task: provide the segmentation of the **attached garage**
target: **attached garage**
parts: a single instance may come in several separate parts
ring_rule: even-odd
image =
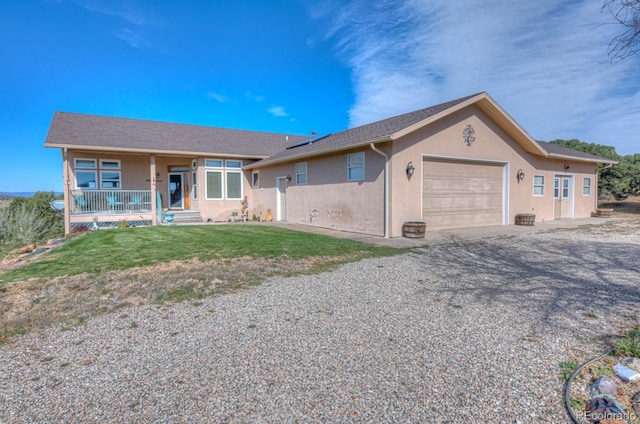
[[[505,198],[506,164],[501,162],[491,162],[434,158],[424,157],[423,162],[423,191],[422,195],[423,219],[426,223],[428,229],[441,229],[501,225],[505,223],[506,209],[507,202]]]

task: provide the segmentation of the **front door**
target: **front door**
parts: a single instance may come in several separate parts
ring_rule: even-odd
[[[287,177],[278,177],[276,182],[277,184],[277,202],[276,221],[286,221],[286,199]]]
[[[554,219],[558,219],[571,218],[571,213],[573,200],[573,196],[571,184],[572,179],[568,176],[556,176],[554,179]]]
[[[184,209],[184,201],[183,178],[183,173],[168,173],[169,181],[169,188],[168,186],[169,200],[168,205],[169,209]]]

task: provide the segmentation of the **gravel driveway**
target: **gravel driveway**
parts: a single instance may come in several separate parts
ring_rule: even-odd
[[[558,423],[567,422],[561,399],[560,362],[574,356],[585,361],[603,348],[602,340],[619,332],[620,324],[639,323],[640,283],[640,234],[634,229],[626,234],[559,232],[437,246],[394,257],[367,260],[342,266],[333,272],[316,275],[270,279],[260,287],[191,304],[127,308],[119,315],[104,315],[66,332],[56,329],[23,337],[0,349],[0,422],[177,422],[305,422]]]

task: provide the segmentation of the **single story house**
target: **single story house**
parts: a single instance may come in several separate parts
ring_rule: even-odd
[[[441,229],[514,224],[516,214],[535,214],[537,221],[590,217],[597,205],[597,165],[614,161],[535,140],[486,93],[481,93],[343,131],[311,138],[300,136],[55,112],[44,146],[62,150],[66,233],[83,226],[108,226],[123,220],[136,224],[158,224],[169,210],[178,219],[225,221],[242,216],[248,204],[248,217],[298,223],[386,237],[401,237],[403,224],[408,221],[425,221],[428,229]]]

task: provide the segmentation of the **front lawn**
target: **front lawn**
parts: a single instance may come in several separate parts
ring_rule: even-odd
[[[397,254],[403,250],[369,245],[353,241],[268,226],[240,224],[236,225],[155,227],[95,231],[72,236],[65,244],[22,267],[0,275],[0,344],[33,328],[45,328],[56,324],[62,329],[70,329],[99,314],[120,311],[128,305],[162,304],[185,301],[199,302],[204,298],[231,292],[258,284],[270,276],[320,272],[331,269],[339,264],[367,258]]]

